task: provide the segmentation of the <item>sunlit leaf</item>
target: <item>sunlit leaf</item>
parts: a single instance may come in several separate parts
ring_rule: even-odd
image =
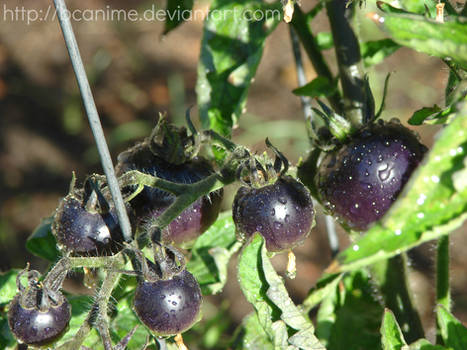
[[[334,44],[332,34],[329,32],[319,32],[316,36],[315,38],[320,50],[326,50],[332,48]]]
[[[198,238],[191,251],[192,255],[190,260],[187,265],[187,268],[196,278],[201,287],[203,294],[215,294],[221,291],[227,279],[227,269],[228,263],[232,255],[241,247],[241,243],[237,242],[235,231],[235,226],[232,220],[232,216],[231,212],[226,212],[221,214],[215,223],[204,233]]]
[[[252,313],[244,318],[241,326],[237,331],[232,344],[232,348],[236,350],[246,349],[269,350],[274,350],[274,344],[270,340],[259,322],[257,313]]]
[[[401,330],[393,314],[390,310],[386,309],[384,313],[382,327],[381,325],[382,344],[384,350],[404,350],[403,347],[407,345],[405,341]]]
[[[5,304],[11,301],[18,291],[16,283],[16,278],[20,270],[14,269],[16,270],[10,270],[4,273],[0,274],[0,307]]]
[[[269,260],[262,235],[256,234],[250,243],[245,246],[240,256],[238,267],[238,276],[241,288],[246,298],[253,306],[257,313],[259,322],[271,341],[275,344],[284,344],[284,337],[288,338],[288,344],[299,348],[314,349],[324,349],[317,339],[314,334],[314,328],[310,321],[296,305],[292,301],[289,296],[281,278],[276,273]],[[284,324],[289,327],[284,328]]]
[[[204,128],[210,128],[223,135],[230,136],[232,128],[237,122],[245,107],[248,90],[255,74],[262,55],[265,39],[280,21],[282,14],[282,7],[279,1],[270,4],[257,0],[213,0],[210,9],[210,13],[215,14],[206,18],[201,48],[201,54],[198,69],[198,79],[196,89],[201,120]]]
[[[316,286],[311,290],[306,298],[303,303],[303,307],[307,310],[309,310],[316,306],[326,297],[335,290],[336,286],[342,278],[344,274],[333,274],[329,275],[325,274],[316,284]]]
[[[437,322],[443,341],[446,346],[450,347],[454,350],[463,350],[467,349],[467,330],[461,322],[453,316],[450,312],[440,305],[437,309]]]
[[[442,58],[449,57],[463,68],[467,70],[467,23],[453,20],[442,23],[438,23],[423,16],[415,15],[397,15],[385,14],[383,17],[375,13],[368,14],[378,25],[382,29],[388,33],[395,42],[401,45],[409,47],[418,51]]]
[[[360,46],[360,49],[364,64],[367,67],[377,64],[383,61],[387,57],[389,56],[400,48],[400,45],[396,43],[390,39],[382,39],[380,40],[363,42]]]
[[[414,343],[409,346],[408,350],[452,350],[451,348],[447,348],[439,345],[435,345],[431,344],[428,340],[424,339],[420,339]],[[401,349],[404,350],[406,349]]]

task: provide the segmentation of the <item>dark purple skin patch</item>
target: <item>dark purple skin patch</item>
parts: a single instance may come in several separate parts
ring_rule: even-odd
[[[235,223],[237,232],[242,238],[249,237],[258,231],[265,239],[267,251],[277,252],[290,249],[299,244],[307,237],[312,227],[314,218],[314,212],[312,200],[308,191],[301,183],[290,177],[285,176],[280,178],[273,184],[258,188],[241,187],[236,194],[233,204],[233,219]]]
[[[386,213],[399,194],[411,175],[422,159],[427,149],[424,145],[420,144],[416,136],[402,125],[394,123],[381,124],[362,131],[354,136],[351,142],[339,147],[325,156],[319,167],[317,179],[317,189],[325,207],[351,228],[357,230],[365,230]]]
[[[168,243],[177,245],[182,245],[193,241],[215,221],[218,213],[221,198],[218,196],[212,196],[211,201],[204,197],[197,200],[189,207],[187,208],[162,231],[162,241]],[[169,206],[163,206],[157,207],[155,204],[151,211],[150,216],[156,218],[163,213],[163,211]]]
[[[139,284],[135,291],[134,308],[140,320],[152,331],[158,335],[172,335],[181,333],[188,329],[198,320],[202,299],[201,291],[199,285],[193,275],[184,269],[183,271],[168,280],[161,280],[154,282],[143,282]]]
[[[53,230],[58,243],[68,251],[78,254],[99,254],[119,251],[121,247],[122,235],[118,226],[118,220],[115,213],[106,214],[104,217],[97,213],[89,213],[82,206],[79,200],[71,197],[66,197],[60,204],[54,219]]]
[[[20,342],[30,345],[45,345],[53,342],[59,338],[63,334],[67,327],[71,317],[71,306],[65,299],[59,306],[51,306],[46,312],[42,312],[36,308],[23,308],[20,304],[19,293],[9,305],[8,320],[11,331]]]

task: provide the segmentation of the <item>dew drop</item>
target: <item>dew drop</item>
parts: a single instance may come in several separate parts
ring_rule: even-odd
[[[419,198],[417,200],[417,204],[419,205],[423,205],[426,199],[427,198],[425,194],[420,194]]]
[[[358,251],[359,250],[359,246],[356,244],[355,245],[354,244],[352,248],[354,251]]]
[[[424,213],[420,212],[421,213],[417,213],[417,217],[421,219],[424,218],[425,214],[424,216]]]
[[[402,231],[400,229],[396,229],[398,230],[395,230],[395,235],[397,236],[401,235]]]
[[[283,225],[283,224],[277,221],[275,221],[274,224],[274,228],[278,230],[282,229]]]
[[[431,181],[435,183],[439,183],[440,181],[439,177],[434,175],[432,176],[431,177]]]
[[[388,164],[386,164],[379,168],[378,173],[378,178],[383,182],[385,181],[389,178],[391,174],[392,168],[390,168]]]

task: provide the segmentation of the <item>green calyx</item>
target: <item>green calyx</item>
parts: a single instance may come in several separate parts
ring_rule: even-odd
[[[382,100],[378,111],[375,111],[375,104],[373,95],[370,88],[367,76],[364,83],[366,100],[365,107],[365,119],[356,121],[348,116],[338,114],[317,98],[316,100],[321,109],[311,107],[317,120],[311,124],[313,131],[312,135],[314,135],[312,141],[320,150],[327,151],[333,149],[336,143],[344,143],[357,131],[374,123],[381,115],[385,105],[385,101],[390,74],[388,74],[385,80]]]
[[[168,118],[164,115],[160,114],[160,117],[156,126],[153,130],[148,140],[149,147],[152,153],[170,163],[175,164],[182,164],[196,156],[199,149],[199,142],[196,141],[195,134],[188,135],[187,129],[184,127],[179,127],[169,123]]]

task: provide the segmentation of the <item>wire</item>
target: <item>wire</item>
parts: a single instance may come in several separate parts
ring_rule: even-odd
[[[80,54],[77,42],[71,25],[69,13],[64,0],[54,0],[56,10],[66,45],[74,71],[88,118],[94,137],[100,157],[103,169],[106,176],[119,221],[125,241],[130,241],[132,236],[130,223],[115,173],[110,154],[96,107]]]

